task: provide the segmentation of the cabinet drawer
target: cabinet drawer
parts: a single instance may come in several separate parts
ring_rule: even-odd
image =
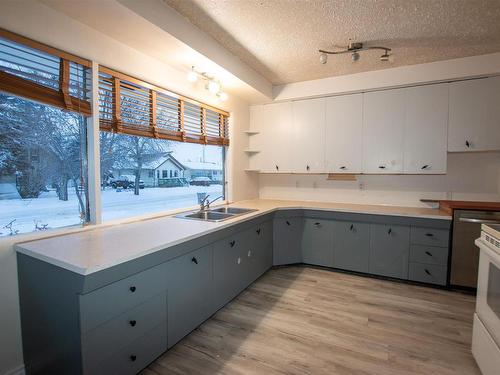
[[[86,332],[133,307],[142,303],[166,289],[166,273],[165,264],[157,266],[124,279],[89,293],[80,296],[80,309],[81,331]]]
[[[86,333],[82,338],[82,349],[84,361],[89,364],[94,363],[99,363],[105,358],[113,354],[120,348],[128,344],[141,337],[153,328],[157,326],[167,319],[167,296],[163,293],[101,325]]]
[[[435,246],[444,247],[448,247],[449,239],[449,231],[442,229],[437,229],[421,227],[411,227],[411,243],[413,244]]]
[[[409,279],[415,281],[433,284],[442,285],[446,285],[447,271],[447,267],[438,265],[425,264],[410,262],[409,267]]]
[[[433,264],[446,266],[448,261],[448,247],[438,247],[419,245],[411,245],[410,250],[410,261],[420,263],[429,264]]]
[[[116,354],[109,357],[93,367],[89,367],[85,369],[84,373],[90,375],[107,375],[111,374],[130,375],[136,374],[163,353],[167,350],[167,327],[165,321],[148,332],[143,336],[129,344],[121,348]]]

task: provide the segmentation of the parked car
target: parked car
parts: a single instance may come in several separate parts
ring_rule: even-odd
[[[135,176],[131,175],[120,175],[115,179],[111,179],[110,181],[110,185],[114,188],[122,188],[126,189],[135,187]],[[143,180],[139,180],[139,186],[140,190],[145,188],[145,184]]]
[[[210,186],[210,185],[212,182],[210,178],[206,177],[196,177],[191,180],[190,184],[196,186]]]

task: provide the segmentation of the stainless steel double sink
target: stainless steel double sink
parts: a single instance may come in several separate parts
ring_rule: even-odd
[[[218,208],[196,211],[192,211],[184,213],[179,214],[174,217],[179,218],[214,222],[218,222],[234,218],[248,213],[257,211],[256,209],[252,209],[231,207],[218,207]]]

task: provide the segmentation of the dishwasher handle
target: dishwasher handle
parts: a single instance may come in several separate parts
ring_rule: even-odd
[[[460,218],[459,221],[462,222],[469,223],[488,224],[500,224],[500,220],[481,219],[471,218]]]

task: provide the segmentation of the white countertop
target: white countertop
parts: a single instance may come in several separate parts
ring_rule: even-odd
[[[257,209],[257,211],[218,223],[183,219],[169,216],[125,224],[105,227],[28,242],[15,245],[16,251],[83,275],[87,275],[202,236],[229,226],[252,219],[279,209],[308,209],[396,216],[452,220],[451,216],[443,211],[438,209],[376,205],[365,205],[296,201],[265,200],[255,199],[235,203],[230,206]]]

